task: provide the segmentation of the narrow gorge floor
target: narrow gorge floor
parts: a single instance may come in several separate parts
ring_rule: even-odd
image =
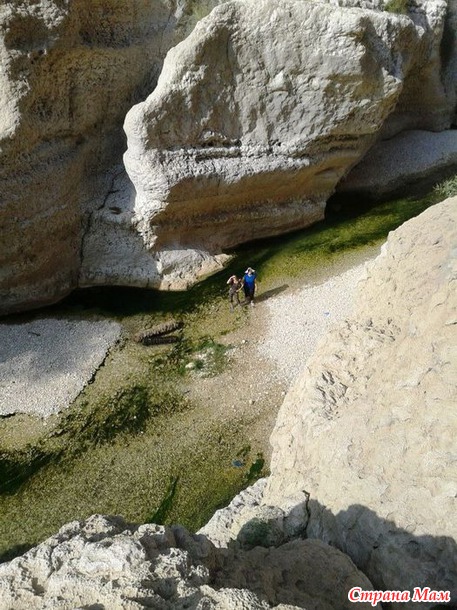
[[[230,425],[240,417],[249,428],[249,434],[262,444],[265,457],[269,458],[269,447],[268,440],[283,398],[295,377],[302,369],[328,327],[347,316],[351,311],[354,292],[359,279],[364,273],[365,264],[379,254],[379,247],[370,246],[356,253],[351,253],[321,271],[321,278],[310,276],[309,281],[302,285],[302,280],[298,280],[292,285],[284,285],[264,290],[260,281],[255,307],[238,306],[231,315],[243,320],[241,327],[225,336],[223,340],[228,347],[229,367],[220,374],[213,377],[198,377],[198,372],[193,374],[193,382],[190,387],[189,398],[197,403],[209,405],[213,416],[220,422]],[[214,306],[214,316],[219,316],[221,307],[230,308],[228,304]]]
[[[22,414],[0,418],[0,477],[3,483],[0,498],[0,556],[6,559],[41,541],[68,521],[85,518],[94,513],[123,515],[129,522],[181,523],[193,532],[203,525],[219,507],[226,506],[237,492],[268,472],[270,453],[269,438],[285,394],[328,326],[349,314],[353,292],[366,260],[376,256],[387,232],[434,202],[430,198],[390,202],[313,227],[305,232],[259,243],[238,252],[226,270],[182,293],[160,293],[104,288],[77,295],[51,309],[5,321],[4,326],[40,317],[113,321],[122,326],[120,342],[112,349],[98,371],[67,411],[43,419]],[[241,307],[230,313],[225,280],[233,273],[241,274],[248,264],[257,269],[259,282],[255,308]],[[173,346],[146,347],[131,340],[135,333],[173,315],[184,321],[181,340]]]

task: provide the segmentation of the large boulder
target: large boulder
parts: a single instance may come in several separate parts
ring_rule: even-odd
[[[454,117],[457,64],[455,49],[455,3],[444,0],[419,0],[405,17],[382,12],[383,0],[339,0],[346,8],[299,0],[243,0],[224,4],[200,22],[185,43],[170,52],[158,89],[154,91],[166,52],[189,33],[196,22],[222,0],[133,0],[127,7],[115,0],[38,0],[30,3],[5,0],[0,8],[0,176],[1,182],[0,313],[33,307],[59,299],[76,286],[112,284],[182,288],[223,264],[225,258],[215,254],[236,243],[301,227],[322,218],[325,201],[342,175],[357,162],[375,139],[408,128],[445,129]],[[153,91],[151,98],[130,113],[126,123],[130,145],[126,159],[137,193],[128,179],[120,159],[126,145],[121,127],[127,111]]]
[[[264,503],[281,507],[287,498],[306,491],[308,520],[306,531],[308,536],[322,539],[346,552],[379,589],[413,591],[414,586],[450,591],[453,599],[457,596],[457,472],[455,456],[455,440],[457,433],[457,334],[457,261],[455,247],[457,240],[457,197],[432,207],[391,234],[380,256],[368,270],[367,279],[360,284],[355,312],[349,319],[335,328],[320,345],[284,401],[272,437],[273,453],[270,479],[263,499]],[[416,607],[401,603],[400,608]]]
[[[136,526],[127,523],[119,517],[105,517],[95,515],[85,521],[68,523],[58,533],[24,555],[0,566],[0,610],[73,610],[77,608],[96,608],[114,610],[139,610],[146,607],[161,610],[270,610],[349,610],[348,592],[353,586],[371,590],[370,582],[343,553],[319,541],[296,540],[277,549],[255,548],[249,551],[216,549],[205,537],[192,535],[180,526],[167,527],[151,524]],[[362,610],[372,606],[366,603],[361,605]]]
[[[407,17],[359,9],[340,8],[317,2],[261,0],[254,2],[248,0],[221,4],[196,26],[191,35],[167,54],[157,87],[147,100],[131,109],[124,123],[129,145],[124,161],[137,193],[132,218],[147,247],[170,260],[161,275],[172,287],[180,264],[172,252],[191,248],[213,254],[238,243],[306,226],[323,217],[325,202],[342,175],[366,152],[399,99],[408,72],[427,63],[430,33]]]

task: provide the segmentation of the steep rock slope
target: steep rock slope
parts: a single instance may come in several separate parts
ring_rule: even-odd
[[[359,288],[358,305],[352,317],[328,334],[284,401],[272,436],[273,454],[270,478],[263,502],[281,507],[297,494],[306,493],[309,518],[306,535],[327,541],[348,553],[379,589],[411,590],[417,586],[448,590],[457,596],[457,475],[455,455],[457,428],[457,290],[457,197],[432,207],[391,234],[381,256],[376,260]]]

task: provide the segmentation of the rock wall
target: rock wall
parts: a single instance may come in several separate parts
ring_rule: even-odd
[[[10,311],[57,300],[77,286],[83,247],[82,239],[92,212],[102,206],[112,187],[113,176],[107,169],[119,162],[126,145],[121,126],[126,113],[132,105],[144,98],[155,86],[164,56],[171,46],[188,33],[188,26],[192,13],[190,0],[131,1],[126,4],[113,0],[41,0],[32,3],[6,0],[0,8],[0,221],[2,239],[0,245],[0,312]]]
[[[455,175],[457,166],[457,130],[452,129],[440,132],[420,131],[405,131],[387,140],[379,141],[337,186],[337,192],[373,200],[384,200],[398,196],[410,196],[421,192],[446,178]]]
[[[407,17],[384,12],[382,0],[344,0],[325,3],[296,0],[242,0],[217,6],[206,19],[198,20],[222,0],[135,0],[126,7],[115,0],[41,0],[31,3],[8,0],[0,6],[0,231],[0,314],[55,301],[77,286],[109,284],[182,288],[225,262],[220,250],[241,242],[302,227],[322,218],[326,199],[344,174],[361,158],[375,140],[412,128],[440,130],[450,127],[455,115],[457,71],[455,0],[424,0],[411,7]],[[127,178],[121,157],[126,143],[120,126],[132,105],[125,123],[129,144],[125,162],[135,188]],[[157,89],[156,85],[165,55],[169,52]],[[175,44],[187,36],[197,21],[197,27],[181,45]]]
[[[308,517],[306,536],[322,539],[346,552],[379,589],[410,590],[418,586],[451,591],[452,599],[457,598],[457,534],[455,438],[457,433],[457,350],[457,255],[457,197],[432,207],[390,234],[387,244],[359,287],[358,304],[352,317],[328,334],[284,400],[272,437],[273,453],[270,479],[262,501],[268,505],[289,506],[293,497],[306,492]]]

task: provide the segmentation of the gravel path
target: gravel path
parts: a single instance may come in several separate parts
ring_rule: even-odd
[[[22,324],[0,324],[0,416],[16,413],[27,413],[45,417],[62,410],[75,399],[103,361],[109,348],[116,342],[120,335],[121,326],[115,322],[48,319],[40,319]]]
[[[265,302],[267,326],[263,341],[258,344],[258,350],[262,356],[274,361],[284,379],[290,383],[302,369],[323,335],[330,326],[349,315],[352,309],[357,282],[365,275],[365,262],[331,278],[319,285],[305,287],[290,294],[273,298]]]

